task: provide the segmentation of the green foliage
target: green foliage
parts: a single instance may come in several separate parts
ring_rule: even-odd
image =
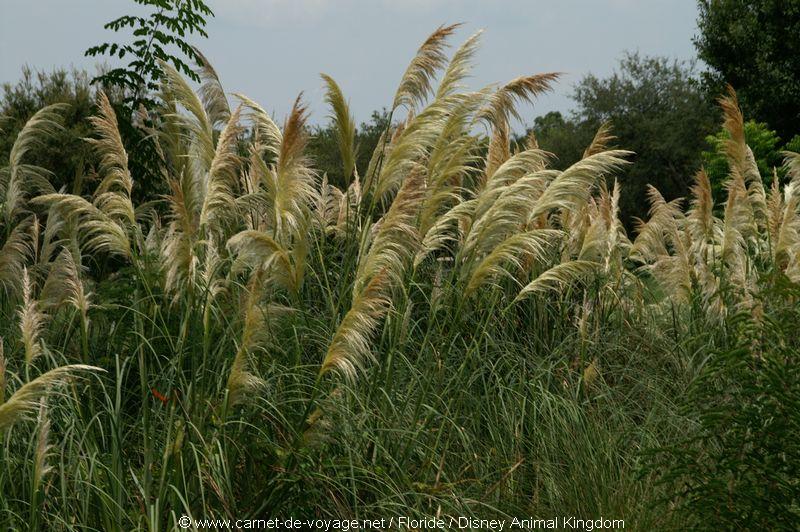
[[[64,187],[69,191],[80,193],[98,161],[91,149],[82,139],[90,135],[91,129],[87,119],[95,112],[94,91],[85,72],[56,70],[51,73],[39,72],[35,73],[27,67],[23,69],[21,80],[15,84],[3,83],[0,105],[0,129],[3,133],[0,137],[0,161],[8,161],[9,153],[19,132],[35,112],[48,105],[59,103],[69,104],[63,115],[62,129],[47,137],[30,153],[25,162],[54,172],[51,181],[56,190]]]
[[[725,346],[710,352],[682,402],[681,410],[693,421],[692,429],[676,443],[663,447],[654,453],[650,467],[658,472],[659,484],[667,486],[664,506],[686,515],[688,528],[695,530],[795,530],[800,518],[800,443],[797,438],[800,428],[800,346],[796,332],[800,309],[796,304],[800,288],[777,276],[774,285],[763,293],[764,316],[755,321],[750,313],[743,313],[732,317],[724,326],[733,333]]]
[[[712,94],[719,94],[724,83],[732,84],[737,90],[746,114],[775,128],[782,138],[790,138],[800,132],[800,34],[800,2],[781,0],[699,0],[698,26],[700,31],[694,42],[700,58],[714,70],[708,77]]]
[[[205,30],[206,18],[214,14],[203,0],[134,0],[151,11],[147,16],[124,15],[107,23],[104,28],[116,32],[127,29],[132,31],[133,42],[107,42],[88,48],[85,56],[105,55],[122,59],[128,55],[130,59],[126,67],[114,68],[91,80],[109,86],[117,86],[124,90],[129,108],[135,110],[141,102],[151,107],[153,102],[148,93],[158,90],[163,72],[157,61],[169,62],[179,71],[196,81],[201,81],[189,63],[201,63],[200,56],[186,39],[188,35],[195,33],[207,38]]]
[[[618,71],[605,78],[588,75],[577,84],[573,97],[578,107],[568,118],[557,112],[537,117],[532,128],[540,147],[557,155],[555,166],[561,169],[579,160],[598,128],[606,122],[610,122],[613,144],[635,152],[635,163],[625,170],[619,179],[623,185],[621,208],[623,221],[630,229],[633,217],[644,218],[647,213],[646,186],[652,185],[659,189],[667,199],[686,196],[694,173],[702,163],[701,150],[707,136],[715,129],[716,113],[700,84],[693,64],[670,60],[662,57],[647,57],[629,53],[621,60]]]
[[[646,189],[648,184],[655,186],[669,200],[687,195],[692,176],[701,164],[700,149],[709,133],[714,130],[717,122],[715,111],[697,79],[694,65],[661,57],[647,57],[629,53],[620,62],[619,70],[604,79],[589,74],[576,85],[574,98],[578,106],[575,120],[595,129],[605,122],[610,122],[618,145],[635,152],[635,161],[620,178],[623,188],[621,208],[627,225],[633,216],[644,218],[647,212]]]
[[[131,151],[130,166],[135,185],[134,196],[138,201],[153,201],[168,191],[160,176],[163,163],[153,138],[142,126],[151,127],[150,116],[136,116],[141,106],[151,111],[158,105],[153,96],[159,88],[164,74],[160,62],[172,64],[179,72],[197,82],[201,80],[191,64],[199,65],[203,63],[202,57],[187,39],[194,34],[207,37],[204,27],[213,13],[203,0],[133,0],[148,10],[148,15],[123,15],[107,23],[104,28],[116,32],[130,29],[132,41],[107,42],[88,48],[85,56],[107,56],[121,59],[129,57],[127,66],[112,68],[93,78],[92,83],[107,88],[113,88],[120,94],[120,98],[113,102],[119,122],[120,133],[126,144],[137,147]]]
[[[744,123],[745,137],[748,145],[751,149],[760,174],[767,185],[772,182],[773,170],[778,172],[779,179],[783,179],[786,173],[783,167],[783,151],[796,151],[800,140],[800,135],[784,146],[780,146],[780,139],[775,131],[771,130],[767,124],[751,120]],[[723,127],[716,134],[707,136],[706,141],[711,149],[702,151],[703,165],[709,177],[716,200],[722,199],[723,194],[723,186],[730,170],[725,151],[725,141],[731,138],[729,134]]]
[[[84,138],[93,136],[89,119],[96,111],[96,87],[102,88],[117,111],[120,132],[126,144],[137,148],[131,151],[129,163],[134,182],[134,196],[138,202],[154,200],[166,191],[160,172],[162,162],[150,135],[132,120],[124,91],[114,86],[105,86],[102,81],[94,87],[85,71],[56,70],[51,73],[36,72],[24,67],[21,80],[14,84],[3,83],[0,110],[0,160],[6,161],[18,133],[35,112],[48,105],[61,103],[66,104],[62,122],[63,128],[40,140],[36,149],[27,154],[25,162],[52,172],[50,180],[55,189],[79,194],[92,193],[99,182],[97,174],[99,159]]]
[[[564,117],[560,112],[550,112],[543,116],[536,117],[533,126],[526,131],[526,136],[533,132],[540,148],[555,155],[554,167],[561,169],[566,168],[580,159],[586,147],[590,142],[595,132],[587,123],[581,122],[573,118]],[[518,145],[525,139],[517,139]]]
[[[800,134],[797,134],[787,142],[785,146],[784,145],[784,150],[789,152],[800,153]]]

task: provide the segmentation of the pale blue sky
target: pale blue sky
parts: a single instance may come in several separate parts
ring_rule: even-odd
[[[338,81],[348,98],[358,121],[366,120],[371,111],[389,104],[400,76],[422,40],[441,23],[465,22],[452,44],[457,45],[479,28],[486,29],[471,83],[475,88],[521,75],[555,70],[567,73],[552,94],[541,98],[533,108],[523,110],[527,122],[549,110],[569,110],[572,85],[586,73],[609,74],[625,50],[689,59],[696,56],[690,39],[696,32],[696,0],[207,0],[216,15],[208,24],[209,38],[195,41],[215,66],[227,91],[245,93],[282,118],[299,92],[303,90],[312,112],[312,122],[326,120],[319,72],[328,73]],[[93,71],[96,59],[83,57],[84,49],[114,37],[101,26],[106,22],[137,7],[129,0],[0,0],[0,82],[16,81],[24,63],[39,69],[75,66]]]

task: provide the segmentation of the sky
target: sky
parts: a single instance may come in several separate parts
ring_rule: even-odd
[[[696,56],[691,40],[696,33],[697,0],[206,0],[215,13],[206,29],[210,38],[192,38],[217,70],[226,91],[245,93],[280,118],[286,114],[300,91],[310,106],[312,123],[323,123],[328,119],[319,72],[329,74],[339,83],[358,122],[368,120],[372,111],[389,105],[401,75],[420,44],[439,24],[464,23],[452,41],[453,49],[479,29],[483,29],[482,44],[469,85],[473,88],[504,82],[521,75],[555,71],[565,73],[552,93],[539,98],[531,108],[522,109],[525,123],[551,110],[566,112],[574,106],[570,97],[575,83],[588,73],[603,76],[612,73],[625,50],[690,60]],[[126,37],[103,29],[104,22],[139,9],[131,0],[0,0],[0,83],[18,81],[23,64],[41,70],[75,67],[95,72],[98,58],[83,58],[83,52],[92,45]]]

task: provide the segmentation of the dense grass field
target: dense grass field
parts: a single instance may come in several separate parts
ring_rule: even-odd
[[[52,189],[51,171],[25,162],[40,140],[58,128],[63,105],[41,109],[18,135],[0,183],[0,527],[37,530],[170,530],[184,528],[179,519],[317,518],[322,519],[538,518],[623,519],[627,530],[794,529],[800,521],[800,383],[798,376],[800,296],[800,154],[786,153],[787,179],[760,175],[744,138],[743,119],[733,90],[722,99],[729,168],[724,200],[715,203],[709,178],[700,170],[689,198],[668,202],[652,188],[650,216],[629,236],[619,218],[620,185],[613,177],[632,157],[614,146],[613,127],[602,127],[578,163],[560,172],[532,138],[519,147],[508,140],[517,105],[547,91],[557,74],[535,74],[473,92],[462,87],[480,37],[472,36],[449,57],[444,48],[454,28],[442,27],[423,42],[394,95],[390,124],[367,167],[357,167],[353,117],[335,80],[323,76],[332,118],[337,127],[343,182],[319,174],[307,154],[307,112],[300,98],[279,126],[259,104],[239,94],[232,108],[210,64],[197,91],[166,63],[160,105],[142,124],[157,141],[166,196],[155,202],[133,203],[131,174],[114,111],[101,91],[91,142],[102,160],[91,196]]]

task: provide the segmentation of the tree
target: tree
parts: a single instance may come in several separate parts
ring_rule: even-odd
[[[160,88],[160,82],[163,74],[159,61],[170,63],[180,72],[195,81],[201,80],[190,64],[203,65],[205,61],[201,54],[186,40],[187,36],[195,33],[207,38],[205,30],[206,18],[214,14],[203,0],[133,0],[151,10],[148,16],[124,15],[108,23],[104,27],[115,32],[128,28],[132,30],[132,42],[108,42],[89,48],[84,54],[88,56],[106,55],[120,58],[131,57],[127,67],[113,68],[94,78],[91,83],[116,88],[124,95],[114,106],[119,123],[120,134],[129,150],[129,165],[135,182],[134,196],[140,200],[151,200],[166,192],[159,170],[162,161],[151,136],[142,129],[134,118],[141,106],[152,111],[158,104],[151,95]]]
[[[714,70],[706,76],[715,95],[719,93],[723,82],[731,83],[737,91],[745,115],[768,124],[783,138],[787,139],[800,132],[800,0],[700,0],[698,24],[700,33],[694,40],[699,56]]]
[[[623,56],[618,71],[603,79],[589,74],[578,83],[573,97],[578,105],[573,119],[594,130],[606,122],[610,122],[618,146],[634,151],[633,163],[619,176],[623,187],[621,209],[626,225],[631,226],[632,217],[644,218],[648,209],[646,194],[648,184],[656,186],[668,200],[687,195],[695,173],[701,165],[701,152],[706,136],[716,129],[718,122],[716,109],[706,95],[696,74],[694,64],[660,57],[645,57],[634,53]]]
[[[195,81],[201,81],[188,62],[198,64],[202,62],[202,57],[185,38],[187,34],[198,34],[207,38],[204,28],[207,16],[213,16],[211,9],[201,0],[133,0],[137,3],[151,8],[151,13],[147,16],[124,15],[108,23],[103,27],[117,32],[125,28],[131,28],[134,39],[131,43],[104,43],[90,48],[84,52],[86,56],[108,55],[123,58],[127,55],[131,58],[127,66],[114,68],[93,79],[93,83],[98,82],[123,88],[127,94],[126,100],[131,110],[137,109],[140,103],[148,106],[154,103],[147,96],[149,92],[158,90],[162,71],[157,61],[171,62],[178,71]]]
[[[63,188],[79,195],[87,180],[85,176],[97,162],[95,151],[82,139],[91,135],[91,127],[87,119],[94,114],[94,91],[85,72],[58,70],[51,73],[40,72],[34,73],[30,68],[24,67],[21,81],[14,84],[8,83],[3,84],[0,100],[0,152],[0,166],[7,164],[10,151],[20,131],[33,114],[43,107],[58,103],[69,104],[62,114],[64,127],[45,139],[35,150],[31,150],[25,162],[53,172],[49,179],[56,190]]]
[[[746,141],[752,152],[762,178],[766,186],[771,183],[773,176],[773,170],[777,172],[779,179],[783,180],[786,174],[786,170],[783,165],[783,151],[792,151],[797,152],[800,148],[800,136],[797,136],[785,145],[781,145],[781,141],[776,132],[770,129],[767,124],[751,120],[744,123],[744,129]],[[725,141],[731,137],[727,131],[722,127],[716,134],[708,136],[706,140],[711,149],[702,152],[703,164],[709,177],[716,201],[721,202],[724,198],[723,188],[729,172],[728,159],[725,152]]]
[[[532,132],[535,136],[540,148],[555,155],[552,166],[558,169],[564,169],[580,159],[585,148],[591,141],[594,133],[588,125],[569,117],[564,117],[561,112],[554,111],[535,118],[533,126],[526,131],[525,138]],[[517,138],[518,144],[524,141],[524,138]]]

